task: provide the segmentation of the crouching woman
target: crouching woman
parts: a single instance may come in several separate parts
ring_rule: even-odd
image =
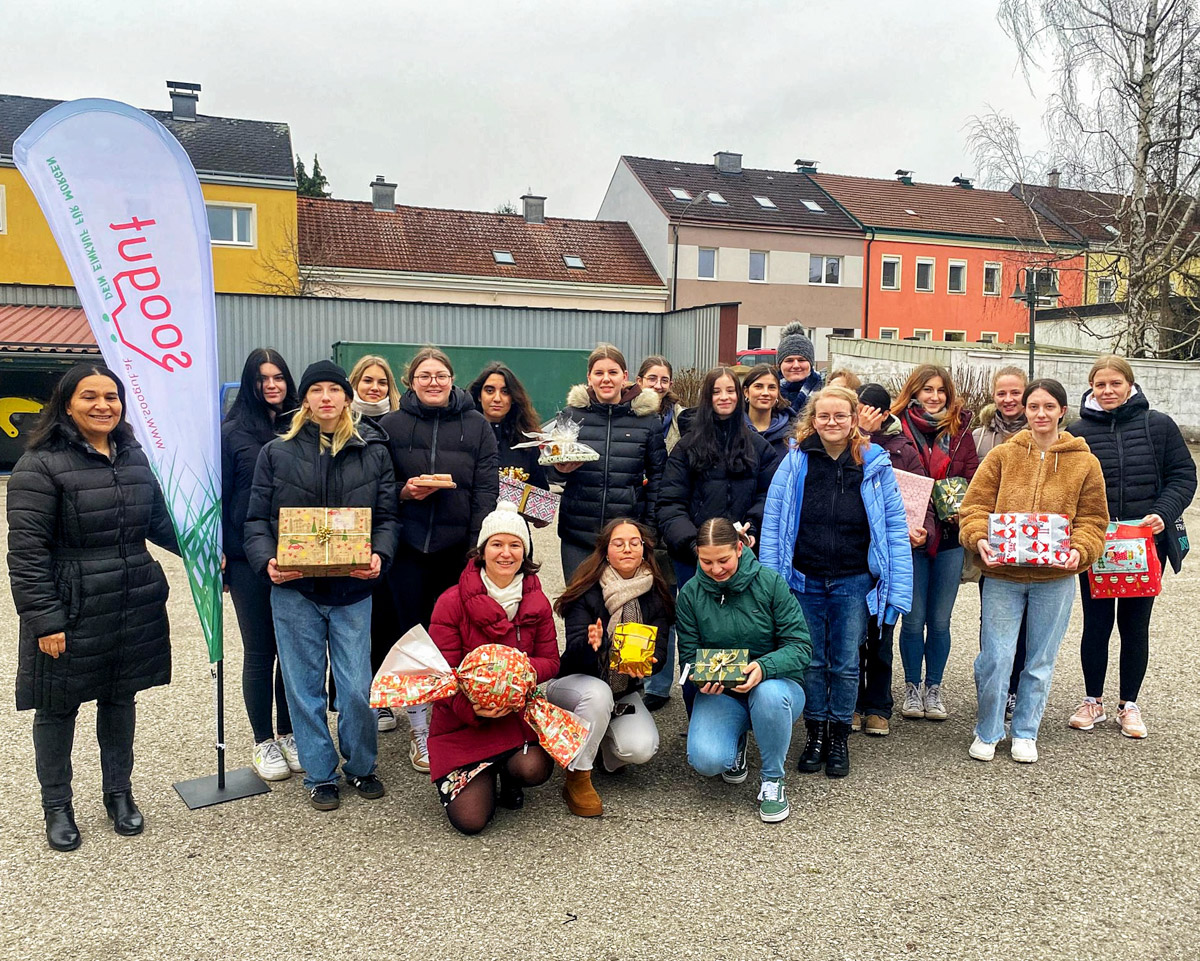
[[[717,682],[701,685],[694,704],[688,731],[688,762],[700,775],[721,775],[725,782],[739,785],[748,777],[747,738],[753,730],[762,760],[759,800],[759,816],[766,822],[782,821],[790,814],[784,790],[784,766],[794,726],[803,714],[805,698],[802,681],[812,653],[809,634],[800,605],[780,575],[760,565],[728,518],[712,518],[699,525],[696,544],[700,572],[678,593],[676,633],[680,664],[694,665],[698,649],[748,648],[748,663],[744,682],[727,689]]]

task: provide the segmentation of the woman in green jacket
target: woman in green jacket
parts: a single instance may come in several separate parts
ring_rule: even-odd
[[[680,664],[693,665],[698,648],[730,648],[749,649],[745,681],[731,688],[713,682],[699,687],[688,730],[688,759],[691,766],[706,777],[720,774],[726,783],[741,784],[748,776],[747,737],[753,729],[762,760],[759,812],[763,822],[783,821],[790,813],[784,791],[784,766],[794,726],[802,716],[805,700],[801,683],[812,653],[809,632],[800,606],[780,574],[760,565],[728,518],[713,518],[700,525],[696,545],[700,571],[678,594],[676,629]]]

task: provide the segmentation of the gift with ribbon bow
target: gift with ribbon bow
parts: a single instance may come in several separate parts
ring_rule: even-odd
[[[369,570],[371,562],[372,512],[370,508],[283,508],[279,512],[276,563],[280,571],[298,571],[308,576],[320,577],[345,576],[356,570]]]
[[[528,472],[516,467],[508,467],[500,469],[499,492],[499,500],[507,501],[515,504],[519,513],[537,526],[545,526],[555,520],[560,500],[560,495],[528,483]]]
[[[578,463],[599,460],[598,452],[577,440],[582,423],[573,420],[567,412],[560,412],[554,420],[543,425],[540,432],[522,432],[532,440],[512,445],[510,449],[515,449],[535,446],[540,448],[539,464],[548,465],[563,463]]]

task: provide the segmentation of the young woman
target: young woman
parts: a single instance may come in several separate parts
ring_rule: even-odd
[[[795,416],[788,401],[781,396],[779,376],[775,367],[761,363],[750,370],[742,382],[742,391],[745,402],[745,415],[749,426],[766,440],[781,458],[787,453],[794,438],[794,426]]]
[[[943,720],[948,717],[942,690],[943,677],[951,646],[950,621],[962,574],[963,553],[959,543],[956,517],[938,522],[924,546],[913,550],[913,593],[911,611],[902,619],[899,644],[906,682],[906,694],[902,712],[903,717]],[[921,365],[909,376],[891,408],[905,432],[915,445],[927,475],[935,479],[960,478],[970,481],[978,466],[978,456],[968,428],[973,414],[965,410],[948,371],[936,365]]]
[[[871,443],[858,428],[858,397],[849,389],[833,387],[815,393],[800,420],[797,448],[786,457],[772,480],[764,520],[762,562],[785,579],[803,608],[812,641],[812,659],[804,678],[807,743],[797,769],[808,774],[823,769],[830,778],[849,774],[848,737],[857,702],[859,682],[859,654],[871,616],[883,627],[908,610],[912,586],[911,550],[905,512],[888,453]]]
[[[1011,723],[1012,759],[1030,764],[1038,759],[1036,739],[1049,692],[1055,659],[1069,620],[1074,593],[1074,574],[1092,565],[1103,551],[1108,515],[1102,470],[1086,442],[1060,429],[1068,404],[1064,388],[1056,380],[1038,379],[1028,384],[1022,398],[1029,428],[993,450],[986,457],[969,489],[961,510],[961,542],[980,554],[984,582],[981,651],[974,664],[979,712],[969,756],[984,762],[994,758],[996,744],[1005,737],[1004,719],[1008,680],[1013,664],[1017,636],[1023,619],[1027,624],[1027,654]],[[1035,512],[1067,515],[1071,528],[1069,557],[1063,567],[1003,565],[989,546],[989,513]]]
[[[669,455],[681,436],[680,416],[684,410],[677,397],[671,389],[673,378],[673,367],[667,359],[660,355],[652,355],[645,358],[640,365],[635,383],[644,390],[655,391],[661,398],[659,412],[663,426],[664,441]]]
[[[564,481],[558,528],[564,580],[569,581],[580,564],[592,552],[599,530],[617,516],[653,524],[666,453],[661,420],[657,414],[660,398],[656,392],[627,384],[627,365],[621,352],[611,344],[601,344],[588,356],[587,383],[570,389],[565,410],[582,425],[577,439],[598,452],[599,460],[578,464],[561,464],[555,470]]]
[[[378,355],[364,355],[355,364],[351,370],[349,378],[353,390],[352,409],[363,419],[369,419],[377,426],[381,417],[399,408],[400,393],[389,363],[386,358]]]
[[[486,366],[469,386],[468,390],[476,405],[492,428],[498,447],[498,468],[517,467],[527,472],[529,484],[549,490],[549,483],[545,468],[538,463],[539,451],[538,447],[527,447],[514,450],[513,445],[530,441],[528,434],[540,431],[540,419],[523,385],[510,368],[499,362],[492,362]]]
[[[442,594],[435,604],[429,632],[450,665],[457,667],[468,653],[484,644],[503,644],[526,653],[540,683],[550,680],[559,670],[559,656],[553,614],[536,573],[538,566],[529,559],[530,540],[527,526],[512,504],[502,501],[482,522],[476,549],[472,551],[457,584]],[[523,805],[523,788],[543,784],[553,772],[553,762],[523,719],[511,713],[475,707],[461,692],[448,700],[434,703],[429,743],[431,776],[451,824],[463,834],[479,834],[491,820],[497,804],[515,810]]]
[[[742,784],[748,776],[747,739],[752,729],[761,755],[761,778],[758,796],[760,818],[766,822],[780,822],[790,814],[784,788],[784,767],[794,726],[804,710],[805,695],[802,683],[811,654],[810,636],[799,604],[779,574],[759,564],[729,519],[715,518],[703,522],[696,537],[700,572],[678,593],[677,636],[681,664],[694,665],[697,649],[735,647],[748,649],[750,659],[744,682],[728,689],[717,683],[700,686],[689,722],[687,741],[688,762],[698,773],[709,777],[720,774],[727,783]]]
[[[826,379],[826,386],[840,386],[856,392],[863,386],[861,379],[851,370],[847,368],[841,368],[830,373]]]
[[[823,387],[822,375],[815,369],[815,352],[812,342],[805,333],[806,327],[799,321],[794,321],[784,327],[776,352],[777,363],[782,378],[781,393],[790,406],[794,415],[799,416],[803,411],[811,394]]]
[[[1080,418],[1070,427],[1073,434],[1084,439],[1099,461],[1104,474],[1109,514],[1113,520],[1136,521],[1154,531],[1159,557],[1178,571],[1182,560],[1172,527],[1195,496],[1197,482],[1195,465],[1177,425],[1168,415],[1151,409],[1147,397],[1135,383],[1133,370],[1125,359],[1110,355],[1099,358],[1089,373],[1090,390],[1084,395]],[[1080,576],[1083,623],[1081,650],[1086,696],[1068,722],[1073,729],[1089,730],[1106,719],[1103,701],[1110,638],[1115,621],[1120,637],[1119,698],[1117,720],[1123,735],[1139,740],[1148,734],[1137,700],[1148,665],[1149,623],[1155,598],[1092,599],[1086,572]]]
[[[653,718],[640,697],[644,673],[624,666],[615,671],[609,670],[614,631],[622,624],[637,623],[657,628],[656,650],[665,641],[673,624],[675,606],[672,593],[655,560],[653,535],[645,525],[621,517],[604,525],[593,552],[579,568],[554,607],[566,624],[566,643],[557,677],[545,686],[548,700],[580,715],[591,724],[586,746],[568,767],[564,797],[571,813],[586,818],[603,814],[603,806],[590,778],[598,752],[604,769],[612,774],[628,765],[646,763],[658,752],[659,736]],[[662,670],[662,661],[655,656],[652,673]]]
[[[284,359],[274,350],[260,347],[249,354],[243,368],[240,389],[221,429],[223,549],[227,559],[224,579],[233,600],[243,644],[242,692],[255,743],[252,758],[253,769],[265,780],[282,780],[301,772],[281,669],[277,668],[277,649],[270,603],[270,582],[252,571],[243,547],[244,530],[257,458],[263,446],[288,427],[291,413],[299,407],[294,382]]]
[[[244,547],[251,569],[272,581],[271,604],[280,662],[286,685],[305,786],[314,809],[325,811],[339,807],[338,766],[340,752],[348,784],[369,800],[384,795],[384,786],[376,775],[377,719],[369,704],[371,672],[371,598],[375,582],[394,554],[396,539],[396,486],[383,432],[354,416],[351,407],[352,388],[342,368],[322,360],[307,367],[300,382],[301,405],[286,433],[260,451],[248,508]],[[276,558],[279,510],[284,507],[371,508],[371,567],[348,576],[305,577],[298,571],[280,571]],[[331,670],[335,678],[338,742],[336,749],[327,724],[326,674]]]
[[[19,624],[16,709],[34,710],[33,739],[48,844],[57,851],[74,850],[82,842],[73,814],[71,757],[77,713],[82,702],[97,701],[96,729],[101,757],[103,804],[117,834],[139,835],[145,823],[131,791],[136,692],[170,681],[171,657],[167,611],[168,584],[160,566],[145,548],[147,539],[178,554],[175,534],[157,481],[125,417],[125,389],[116,374],[101,365],[80,365],[69,370],[58,382],[10,478],[7,491],[8,571]]]
[[[379,424],[387,435],[399,491],[400,536],[395,559],[388,575],[400,635],[419,623],[428,627],[436,599],[458,581],[467,554],[477,539],[484,517],[496,507],[499,485],[496,436],[468,393],[453,385],[453,368],[447,355],[433,346],[418,350],[407,370],[407,386],[397,410],[384,416]],[[407,711],[411,726],[410,761],[416,770],[427,771],[427,708],[420,706]],[[419,481],[422,474],[450,474],[455,488],[428,487]]]

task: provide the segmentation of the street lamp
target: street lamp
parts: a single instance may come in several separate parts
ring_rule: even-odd
[[[1034,379],[1035,363],[1035,340],[1036,308],[1040,298],[1058,299],[1061,295],[1053,280],[1053,273],[1048,271],[1048,278],[1039,285],[1038,268],[1028,267],[1019,271],[1016,286],[1009,299],[1026,303],[1028,308],[1028,371],[1030,380]],[[1022,289],[1021,274],[1025,274],[1025,290]]]
[[[673,255],[672,281],[671,298],[671,311],[675,310],[677,305],[679,234],[679,228],[682,221],[692,208],[704,200],[707,195],[707,190],[700,190],[693,199],[689,201],[672,224],[673,232],[673,244],[674,248]]]

